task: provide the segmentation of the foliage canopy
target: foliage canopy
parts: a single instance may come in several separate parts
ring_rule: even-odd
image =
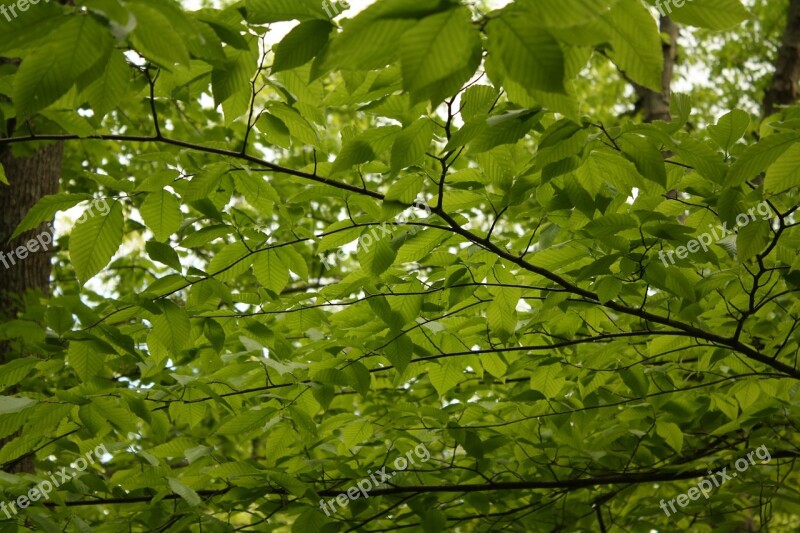
[[[725,102],[673,94],[670,122],[646,123],[616,114],[621,79],[660,92],[663,43],[653,13],[638,0],[518,0],[494,12],[454,0],[380,0],[350,19],[331,17],[317,0],[244,0],[227,7],[189,11],[165,0],[76,0],[73,6],[39,2],[13,20],[0,19],[0,56],[21,59],[0,64],[1,144],[23,158],[56,141],[66,145],[61,193],[41,199],[16,231],[32,231],[59,212],[81,205],[88,216],[58,236],[50,297],[28,295],[19,316],[0,325],[0,336],[12,353],[0,370],[0,437],[15,436],[0,449],[5,471],[25,456],[35,457],[35,473],[2,474],[0,488],[8,501],[101,443],[113,455],[1,525],[2,531],[389,531],[598,531],[730,531],[758,522],[783,532],[798,527],[798,479],[791,466],[798,449],[800,234],[795,214],[800,196],[800,111],[790,107],[764,121],[733,108],[691,125],[693,105],[708,118]],[[658,505],[764,443],[773,457],[669,518]],[[674,21],[702,32],[727,30],[728,40],[751,15],[738,0],[694,0],[672,10]],[[432,458],[398,474],[386,485],[327,516],[319,505],[423,443]],[[664,256],[763,204],[769,216],[753,216],[738,232],[693,253]],[[272,24],[299,21],[279,42],[271,45]]]

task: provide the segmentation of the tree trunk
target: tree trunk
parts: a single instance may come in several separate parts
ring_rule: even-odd
[[[661,120],[667,122],[671,121],[670,112],[670,105],[671,83],[677,56],[677,49],[678,27],[668,16],[661,16],[660,21],[660,32],[668,36],[668,41],[662,44],[663,66],[661,79],[662,91],[657,92],[637,84],[633,84],[639,99],[636,105],[642,112],[644,116],[644,122],[652,122],[656,120]]]
[[[767,89],[763,103],[763,113],[765,117],[774,113],[776,106],[793,104],[797,99],[797,85],[800,74],[800,0],[790,0],[787,16],[787,20],[782,41],[775,64],[775,70],[770,87]]]
[[[63,143],[47,144],[29,156],[14,157],[11,145],[0,147],[0,161],[10,186],[0,184],[0,252],[4,261],[0,261],[0,320],[13,319],[22,308],[23,297],[29,290],[49,296],[52,252],[52,244],[46,248],[39,246],[36,252],[27,251],[25,259],[18,258],[17,249],[45,231],[53,236],[52,229],[45,223],[34,229],[20,235],[12,241],[7,241],[18,225],[34,205],[45,195],[58,193],[63,159]],[[28,456],[11,466],[11,472],[34,472],[32,456]],[[0,365],[15,357],[10,343],[0,341]],[[0,134],[13,135],[16,119],[11,119],[0,130]],[[18,58],[0,57],[0,63],[20,63]],[[0,440],[0,448],[7,442],[17,437],[19,433]],[[73,0],[56,0],[63,5],[74,5]],[[16,391],[12,390],[5,393],[10,395]],[[13,252],[13,261],[8,255]]]
[[[39,249],[32,253],[26,248],[22,254],[25,258],[21,259],[16,250],[32,239],[46,232],[52,235],[51,230],[45,222],[37,228],[24,233],[8,243],[8,239],[14,230],[31,208],[44,196],[58,193],[62,162],[63,143],[55,143],[44,147],[28,157],[13,157],[10,146],[0,149],[0,164],[4,167],[10,186],[0,185],[0,250],[3,254],[0,264],[0,320],[13,318],[21,308],[22,296],[30,290],[49,295],[52,251],[52,245],[45,250],[43,246],[30,247]],[[0,341],[0,365],[15,356],[9,343]],[[12,472],[33,472],[32,458],[28,457],[13,466]],[[17,436],[13,435],[0,442],[0,446]]]

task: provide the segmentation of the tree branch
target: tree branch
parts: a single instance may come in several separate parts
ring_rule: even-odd
[[[480,484],[442,485],[422,485],[394,486],[370,490],[370,496],[405,494],[418,494],[460,492],[469,493],[508,490],[552,490],[561,489],[572,490],[593,487],[623,484],[664,483],[699,478],[708,476],[708,468],[682,472],[666,471],[655,471],[643,473],[620,474],[598,477],[548,481],[515,481]],[[138,496],[72,501],[64,503],[68,507],[119,504],[145,503],[151,501],[155,495]],[[213,490],[197,490],[197,494],[202,497],[213,497],[227,493],[231,488]],[[800,458],[800,453],[787,450],[772,453],[771,458]],[[265,496],[290,494],[284,489],[259,489],[259,493]],[[321,497],[336,496],[343,492],[335,489],[322,489],[314,492]],[[172,500],[181,498],[176,494],[168,494],[161,499]],[[59,503],[45,502],[45,507],[58,507]],[[354,485],[358,480],[354,479],[349,482]],[[347,482],[343,482],[341,486],[349,486]]]

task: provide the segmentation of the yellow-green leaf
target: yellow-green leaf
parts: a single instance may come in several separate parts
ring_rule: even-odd
[[[124,222],[122,208],[119,202],[114,202],[111,207],[105,215],[94,209],[89,210],[90,214],[86,220],[77,224],[70,235],[70,258],[79,281],[84,284],[107,265],[121,244],[122,240]]]

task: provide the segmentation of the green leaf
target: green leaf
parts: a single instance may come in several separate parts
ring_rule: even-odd
[[[424,229],[405,241],[398,252],[397,262],[401,263],[421,260],[427,256],[446,239],[446,235],[442,235],[442,232],[431,231]]]
[[[311,18],[315,18],[325,20],[329,18],[326,14],[323,6],[328,5],[315,0],[246,0],[245,4],[247,13],[246,17],[249,22],[259,24],[293,20],[303,20]]]
[[[429,509],[422,515],[422,525],[424,533],[438,533],[447,530],[447,517],[443,512],[437,509]]]
[[[670,102],[670,114],[672,121],[669,131],[674,132],[683,128],[687,123],[692,112],[693,101],[691,95],[680,93],[673,93]]]
[[[215,350],[219,353],[225,345],[226,335],[223,328],[214,319],[205,319],[203,322],[203,333],[210,342]]]
[[[375,241],[364,254],[365,258],[362,262],[362,266],[369,270],[374,276],[378,276],[388,269],[392,264],[397,256],[396,251],[391,245],[389,238],[385,238]]]
[[[335,174],[343,171],[352,169],[356,165],[368,162],[374,160],[376,156],[370,144],[362,140],[355,139],[345,143],[341,151],[334,162],[331,169],[331,174]]]
[[[302,410],[293,406],[289,407],[289,413],[297,427],[304,433],[316,437],[317,433],[317,428],[316,424],[311,417]]]
[[[90,342],[71,341],[70,343],[67,355],[67,360],[81,379],[84,381],[88,381],[101,373],[105,362],[106,356],[95,348]]]
[[[667,443],[675,452],[680,453],[683,443],[683,433],[678,425],[674,423],[668,422],[657,421],[656,426],[656,433],[663,438]]]
[[[168,477],[168,482],[171,490],[177,494],[191,506],[193,507],[197,507],[201,505],[202,501],[196,492],[176,478]]]
[[[708,134],[722,149],[728,152],[745,133],[749,127],[750,121],[749,115],[744,111],[735,109],[719,118],[716,125],[712,125],[708,127]]]
[[[465,496],[465,500],[479,513],[483,515],[489,514],[491,505],[489,496],[478,492],[473,492]]]
[[[572,121],[568,119],[562,119],[549,127],[543,135],[539,144],[539,149],[536,158],[536,164],[542,168],[552,163],[556,163],[579,153],[585,145],[588,132]]]
[[[275,48],[275,56],[272,68],[273,73],[298,67],[303,65],[315,57],[328,41],[330,32],[335,28],[331,23],[325,20],[309,20],[298,25],[287,34]]]
[[[598,295],[599,301],[603,303],[613,300],[618,296],[622,287],[622,282],[616,278],[611,276],[607,276],[599,280],[593,287],[594,292]]]
[[[25,57],[14,79],[14,103],[20,118],[26,118],[47,107],[68,92],[80,75],[88,70],[102,57],[104,48],[108,45],[110,39],[105,30],[90,16],[74,16],[49,36],[47,44]]]
[[[771,240],[772,236],[769,222],[765,220],[757,219],[750,221],[747,225],[740,227],[736,238],[737,254],[740,262],[743,262],[761,252],[765,249]]]
[[[183,248],[191,248],[200,247],[209,243],[217,239],[228,235],[234,232],[234,228],[227,225],[216,225],[212,226],[206,227],[198,231],[189,234],[180,244]]]
[[[434,128],[434,123],[425,117],[416,121],[402,131],[398,135],[392,148],[391,159],[392,172],[396,172],[404,168],[415,165],[420,165],[423,161],[425,157],[425,153],[433,138]],[[409,203],[416,198],[416,191],[414,197],[406,203]]]
[[[390,187],[385,196],[385,200],[390,201],[397,201],[407,205],[414,202],[424,183],[424,177],[419,174],[408,174],[395,181]]]
[[[543,115],[542,111],[523,109],[510,111],[490,117],[486,122],[487,128],[483,129],[470,146],[470,151],[475,154],[487,151],[497,146],[516,143],[524,137],[533,128],[539,123]],[[446,149],[453,149],[449,142]]]
[[[666,2],[664,8],[669,12],[665,13],[679,23],[714,30],[723,30],[733,27],[750,18],[749,13],[739,0],[689,0],[681,3],[680,8],[677,3]]]
[[[319,240],[318,252],[322,253],[342,246],[359,238],[363,230],[361,227],[353,227],[353,223],[349,220],[341,220],[333,223],[324,230],[325,236]]]
[[[767,192],[775,194],[781,193],[789,189],[800,186],[800,144],[793,144],[768,167],[765,180],[764,187]]]
[[[303,511],[294,521],[292,525],[292,533],[307,533],[311,531],[324,531],[323,527],[329,520],[317,509],[310,508]]]
[[[398,44],[405,32],[412,28],[415,24],[414,20],[389,19],[365,20],[361,19],[362,13],[347,25],[342,33],[332,40],[329,50],[324,59],[323,70],[329,70],[336,68],[366,70],[382,68],[398,59],[399,55],[399,49]]]
[[[481,366],[494,377],[498,378],[502,378],[505,374],[508,368],[508,367],[503,360],[500,354],[494,353],[490,353],[488,354],[481,354],[480,358]]]
[[[618,0],[533,0],[521,4],[520,8],[525,11],[525,15],[538,23],[548,27],[567,28],[587,23],[607,12],[616,4]]]
[[[256,125],[257,129],[265,134],[272,144],[288,150],[291,146],[290,132],[288,128],[281,120],[269,113],[262,113],[256,121]]]
[[[305,257],[303,257],[294,247],[288,246],[278,248],[277,252],[283,263],[287,265],[289,269],[301,279],[307,281],[309,278],[308,264]]]
[[[645,279],[656,287],[668,291],[674,295],[688,299],[694,299],[694,287],[681,270],[672,266],[669,268],[665,268],[663,263],[658,263],[654,262],[649,264],[645,272]]]
[[[37,400],[31,398],[0,396],[0,415],[19,412],[28,407],[37,403]]]
[[[83,92],[96,115],[103,117],[117,106],[128,91],[131,77],[131,70],[122,52],[116,49],[111,49],[108,56],[108,60],[101,73]]]
[[[295,476],[282,472],[270,471],[268,474],[270,480],[281,487],[287,490],[289,494],[291,494],[299,499],[306,495],[310,489],[306,484],[298,480]]]
[[[268,367],[277,371],[279,375],[290,374],[298,369],[308,366],[300,363],[294,363],[284,364],[270,358],[265,358],[261,360],[261,363]]]
[[[24,232],[37,227],[43,222],[52,220],[56,213],[60,211],[64,211],[84,201],[93,199],[90,194],[82,193],[76,193],[74,194],[62,194],[48,195],[44,196],[30,209],[14,231],[9,240],[13,239]]]
[[[653,181],[665,189],[667,181],[665,165],[663,156],[650,140],[633,134],[626,134],[617,141],[624,154],[629,160],[633,162],[640,174],[647,179]]]
[[[183,271],[178,254],[171,245],[164,243],[151,240],[146,243],[145,248],[150,258],[168,266],[179,272]]]
[[[140,213],[145,223],[154,233],[156,240],[161,241],[167,240],[172,234],[177,232],[180,228],[183,218],[180,208],[180,204],[174,195],[165,190],[149,193],[139,208]]]
[[[493,87],[479,84],[468,87],[464,92],[462,99],[463,105],[461,111],[461,115],[465,121],[469,121],[475,117],[488,114],[492,106],[497,99],[498,95],[497,90]]]
[[[653,17],[638,0],[620,1],[610,12],[601,17],[601,26],[607,33],[613,50],[609,52],[610,58],[626,75],[639,84],[654,91],[661,92],[661,75],[663,67],[663,60],[660,34]]]
[[[5,175],[5,170],[2,164],[0,164],[0,183],[7,185],[10,185],[7,178],[6,173]]]
[[[341,370],[334,368],[322,368],[316,371],[312,366],[311,379],[320,383],[345,387],[349,387],[355,385],[349,375]]]
[[[214,96],[215,104],[219,105],[227,101],[239,92],[247,89],[251,78],[256,72],[258,65],[258,57],[257,50],[251,45],[250,49],[242,50],[237,49],[233,50],[226,49],[228,59],[224,64],[215,66],[212,72],[212,91]]]
[[[454,75],[459,74],[459,86],[469,80],[473,72],[468,72],[467,68],[471,63],[476,51],[479,53],[481,44],[478,30],[472,23],[470,13],[466,8],[460,7],[426,17],[405,33],[399,43],[404,89],[412,93],[421,91]]]
[[[521,17],[513,11],[505,10],[498,16],[491,19],[485,28],[489,38],[488,48],[490,52],[489,59],[507,76],[528,90],[538,90],[565,94],[564,79],[564,55],[557,41],[546,29],[536,25],[531,19]]]
[[[591,235],[595,237],[600,237],[614,235],[627,229],[637,228],[641,225],[633,216],[625,214],[614,213],[601,217],[597,218],[589,222],[583,229]]]
[[[272,113],[284,123],[293,137],[305,145],[311,146],[320,147],[320,136],[312,124],[301,115],[297,110],[282,103],[272,103],[268,108],[268,112]]]
[[[201,458],[210,455],[214,448],[207,446],[201,446],[203,445],[185,450],[185,456],[187,460],[190,464],[196,461]]]
[[[516,288],[504,287],[492,287],[493,298],[487,310],[487,320],[491,332],[496,335],[504,341],[514,333],[517,325],[517,320],[516,307],[521,296],[521,290]]]
[[[718,152],[706,143],[688,137],[681,140],[675,147],[675,152],[686,162],[698,171],[703,176],[716,183],[723,183],[727,168]]]
[[[341,435],[342,441],[346,448],[349,450],[358,445],[363,443],[372,437],[374,431],[371,423],[365,419],[359,419],[349,424],[341,429]]]
[[[646,395],[649,389],[649,381],[643,371],[637,367],[620,370],[620,376],[623,381],[637,396],[642,397]]]
[[[532,372],[530,380],[530,387],[535,391],[541,392],[546,398],[551,399],[556,398],[559,393],[566,383],[566,380],[561,376],[558,364],[553,363],[535,368]]]
[[[720,220],[727,223],[731,229],[736,225],[736,216],[746,211],[746,206],[743,193],[739,188],[726,188],[721,191],[718,200],[718,211]]]
[[[95,128],[84,118],[74,113],[67,111],[61,111],[53,109],[48,109],[40,112],[40,115],[54,122],[63,129],[65,133],[74,134],[79,137],[87,137],[96,133]]]
[[[212,11],[202,11],[198,13],[198,20],[209,26],[216,35],[220,41],[220,46],[223,42],[234,48],[242,50],[248,49],[249,45],[247,40],[241,33],[240,25],[241,21],[240,11],[234,16],[224,12],[220,13],[215,13]],[[216,43],[212,43],[211,47],[216,48]],[[209,46],[207,44],[205,47],[207,54]]]
[[[385,349],[385,354],[387,358],[396,369],[399,374],[403,374],[411,361],[412,356],[413,346],[406,336],[402,336],[395,341],[388,344]]]
[[[131,12],[136,19],[136,25],[130,36],[133,44],[141,55],[157,63],[168,70],[172,69],[175,64],[188,67],[190,61],[189,54],[183,41],[175,31],[172,22],[158,10],[142,4],[135,3],[130,5]]]
[[[480,47],[475,47],[472,51],[468,64],[452,74],[436,83],[432,84],[421,90],[412,93],[412,102],[416,103],[421,101],[428,100],[434,108],[448,98],[452,96],[459,91],[465,86],[465,82],[473,76],[480,65],[482,60],[482,52]]]
[[[227,245],[215,255],[206,267],[206,272],[221,281],[226,281],[234,279],[241,275],[249,269],[254,259],[250,251],[240,240],[231,244]]]
[[[255,275],[261,285],[279,295],[290,279],[289,273],[289,269],[274,250],[267,250],[257,254],[253,265]]]
[[[536,252],[532,257],[534,264],[552,271],[557,271],[569,265],[573,265],[577,261],[586,255],[585,248],[577,246],[572,243],[564,243],[555,246],[551,246],[539,252]]]
[[[222,423],[216,433],[220,435],[238,435],[256,429],[262,429],[269,418],[275,415],[273,409],[251,409],[243,412],[238,413],[232,418],[230,418]]]
[[[189,201],[193,201],[200,200],[207,197],[215,191],[219,186],[225,174],[229,171],[230,167],[226,162],[219,162],[206,166],[199,170],[188,184],[188,186],[178,191],[184,200]]]
[[[152,317],[151,321],[155,338],[173,354],[177,355],[177,353],[187,346],[190,341],[191,326],[189,318],[186,312],[175,304],[166,300],[160,300],[159,303],[162,313]]]
[[[443,397],[447,392],[460,383],[463,377],[463,369],[457,361],[448,359],[441,362],[431,363],[428,368],[428,376],[432,385],[433,385],[440,397]]]
[[[122,243],[124,219],[121,204],[115,200],[108,213],[104,215],[95,210],[90,210],[90,215],[85,221],[77,223],[70,236],[70,258],[79,281],[83,285],[107,265]]]
[[[225,59],[222,43],[225,42],[237,48],[240,44],[242,48],[247,48],[247,41],[236,32],[232,31],[228,28],[200,18],[191,18],[183,16],[181,21],[175,21],[183,26],[182,36],[186,41],[187,49],[191,56],[211,64]]]
[[[740,155],[736,161],[729,169],[725,184],[731,187],[741,185],[747,180],[751,180],[764,171],[785,152],[800,139],[798,133],[791,132],[771,135],[750,146]]]
[[[413,123],[407,128],[400,132],[392,147],[392,171],[396,172],[404,168],[416,165],[422,165],[425,157],[425,153],[429,146],[433,137],[433,122],[426,118],[422,118]]]
[[[399,57],[400,49],[398,45],[405,33],[416,25],[418,19],[442,11],[446,4],[438,0],[385,0],[368,6],[345,25],[343,31],[333,39],[324,60],[316,66],[314,78],[332,69],[359,70],[369,70],[381,68],[396,61]]]
[[[740,388],[734,393],[737,400],[743,411],[747,409],[756,402],[761,395],[761,390],[758,384],[753,382],[746,383],[742,383]]]
[[[6,388],[10,386],[15,385],[24,379],[37,364],[39,361],[32,357],[28,358],[15,359],[6,364],[0,366],[0,388]]]
[[[592,150],[583,166],[578,169],[577,176],[584,182],[596,176],[604,180],[619,190],[628,190],[634,187],[642,188],[646,185],[635,165],[628,159],[615,151],[599,150]]]

